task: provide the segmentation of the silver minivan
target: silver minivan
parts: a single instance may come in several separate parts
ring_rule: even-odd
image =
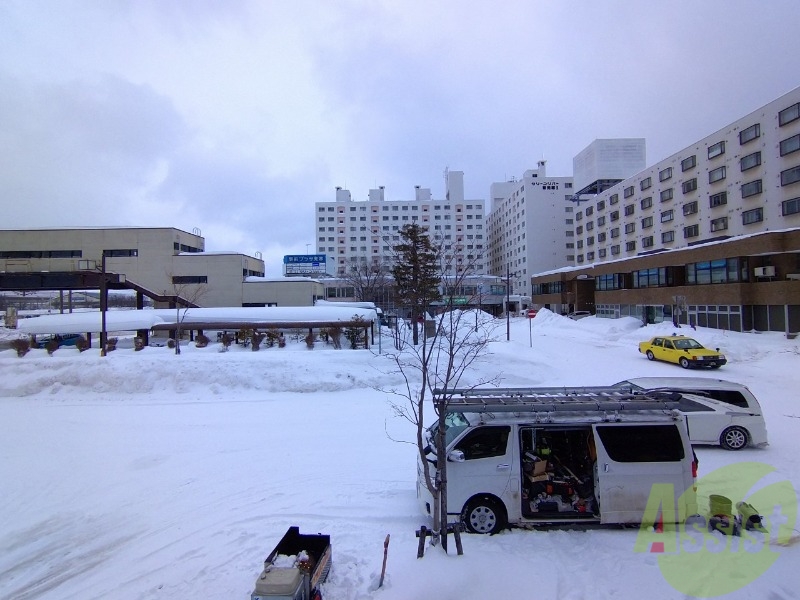
[[[688,438],[685,417],[665,403],[639,395],[631,396],[611,387],[564,394],[543,393],[541,388],[522,390],[504,390],[494,396],[480,395],[480,405],[470,402],[480,390],[466,390],[468,403],[461,407],[457,399],[451,400],[446,414],[448,519],[459,519],[471,533],[495,533],[508,525],[528,525],[576,522],[608,524],[641,524],[653,486],[671,485],[680,518],[697,513],[693,489],[698,466]],[[423,465],[419,460],[417,490],[423,512],[431,514],[433,500],[424,482]],[[438,463],[432,439],[438,422],[427,433],[427,459],[435,470]]]

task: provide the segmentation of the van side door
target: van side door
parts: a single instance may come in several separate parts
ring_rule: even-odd
[[[644,423],[603,423],[593,425],[597,456],[596,472],[597,478],[595,490],[599,506],[601,523],[640,523],[654,484],[671,484],[674,490],[676,507],[680,496],[693,485],[691,448],[689,444],[684,422]]]
[[[490,494],[506,501],[512,472],[513,459],[512,455],[514,444],[509,444],[511,429],[509,425],[481,426],[468,429],[453,445],[448,453],[447,479],[448,503],[448,514],[459,514],[467,501],[476,494]]]

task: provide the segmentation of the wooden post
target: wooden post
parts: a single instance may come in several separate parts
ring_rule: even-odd
[[[387,534],[384,543],[384,552],[382,568],[378,588],[382,587],[384,579],[386,568],[387,559],[388,553],[388,547],[390,539],[390,534]]]
[[[417,558],[421,558],[424,556],[425,540],[428,534],[429,534],[425,526],[421,526],[420,530],[417,533],[419,540]]]

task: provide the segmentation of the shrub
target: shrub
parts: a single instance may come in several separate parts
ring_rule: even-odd
[[[30,348],[30,341],[26,339],[16,339],[11,341],[11,348],[17,352],[17,357],[22,357],[29,352]]]
[[[205,334],[200,334],[195,337],[195,344],[197,348],[204,348],[208,346],[210,340]]]
[[[265,343],[266,347],[270,348],[274,346],[278,342],[281,335],[279,332],[273,329],[269,329],[265,334]]]
[[[261,342],[263,341],[267,334],[253,330],[251,337],[252,351],[258,351],[260,347]]]
[[[228,350],[231,345],[233,341],[233,338],[226,332],[224,332],[221,341],[223,347],[223,351],[228,351]]]
[[[279,335],[278,340],[278,347],[281,348],[285,348],[286,346],[286,340],[282,331]]]
[[[342,328],[338,326],[335,326],[328,329],[331,341],[335,349],[341,349]]]
[[[144,339],[138,336],[134,338],[134,349],[135,351],[139,351],[143,350],[144,346]]]
[[[109,338],[107,339],[106,348],[106,352],[110,352],[116,350],[116,346],[118,341],[118,338],[114,337],[113,338]]]
[[[81,352],[86,351],[89,347],[89,343],[87,339],[81,336],[76,339],[75,347]]]
[[[175,347],[175,340],[172,338],[168,338],[167,343],[167,347],[170,349],[174,349]]]
[[[313,349],[314,347],[316,337],[315,336],[313,332],[309,332],[305,337],[304,340],[308,349]]]
[[[60,344],[57,339],[51,339],[46,342],[45,346],[44,346],[48,354],[48,355],[52,356],[55,351],[59,348]]]
[[[345,337],[349,340],[351,349],[356,349],[359,345],[364,343],[365,332],[363,327],[357,325],[355,326],[347,327],[345,331]],[[354,322],[359,323],[364,323],[365,319],[363,317],[356,315],[353,319]]]

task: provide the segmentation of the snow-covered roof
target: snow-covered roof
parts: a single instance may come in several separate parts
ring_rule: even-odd
[[[238,307],[142,310],[106,311],[106,331],[132,331],[174,324],[180,320],[183,327],[188,329],[197,324],[202,324],[207,328],[215,323],[230,327],[234,322],[243,325],[255,323],[264,325],[293,322],[312,325],[316,323],[351,322],[357,316],[367,323],[372,323],[376,318],[375,310],[350,306],[326,306],[313,307]],[[102,331],[102,319],[100,311],[79,313],[44,315],[19,321],[18,330],[23,333],[38,334],[98,333]]]

